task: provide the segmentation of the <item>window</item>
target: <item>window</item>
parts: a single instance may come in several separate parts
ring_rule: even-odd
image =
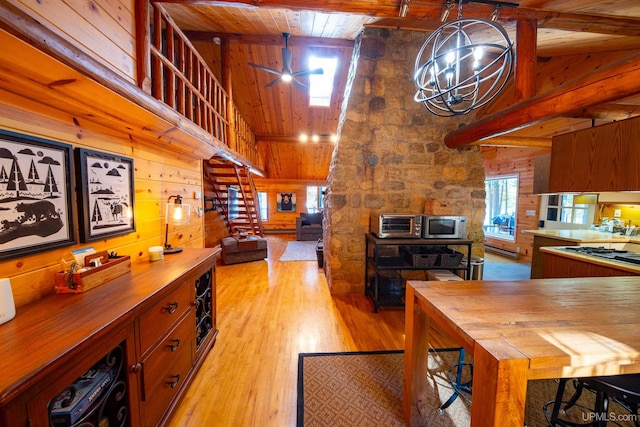
[[[260,217],[262,221],[267,221],[268,219],[268,210],[267,193],[265,192],[258,192],[258,200],[260,213]]]
[[[516,219],[518,192],[518,176],[497,176],[485,179],[486,203],[485,217],[483,227],[487,236],[501,238],[509,240],[515,240]]]
[[[570,194],[562,194],[558,195],[549,195],[547,203],[547,213],[546,217],[548,221],[556,221],[565,223],[580,224],[588,224],[593,216],[597,199],[595,195],[584,194],[580,195]]]
[[[308,213],[314,213],[322,211],[323,207],[323,195],[327,187],[321,186],[308,186],[306,194],[306,208]]]
[[[311,74],[309,77],[310,81],[309,98],[309,106],[316,106],[329,107],[330,105],[332,92],[334,84],[334,78],[337,66],[337,58],[324,58],[311,56],[309,59],[309,68],[312,69],[323,68],[323,74]]]

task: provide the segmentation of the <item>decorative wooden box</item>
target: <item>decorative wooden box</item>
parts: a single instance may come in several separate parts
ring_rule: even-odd
[[[113,279],[130,272],[131,270],[131,263],[130,256],[121,256],[114,258],[109,258],[105,251],[101,260],[101,265],[82,272],[73,273],[67,272],[60,272],[56,273],[55,282],[55,289],[56,293],[79,293],[84,292],[101,285]],[[93,259],[100,256],[100,252],[86,257]]]

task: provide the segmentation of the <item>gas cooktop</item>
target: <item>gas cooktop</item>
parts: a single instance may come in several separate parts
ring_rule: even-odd
[[[601,247],[579,246],[570,246],[563,249],[584,255],[586,255],[598,257],[636,264],[640,264],[640,254],[627,251],[628,250],[621,250]]]

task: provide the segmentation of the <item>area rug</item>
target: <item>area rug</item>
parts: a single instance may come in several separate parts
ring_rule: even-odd
[[[331,426],[358,427],[383,426],[388,427],[404,425],[402,414],[402,387],[403,351],[381,352],[321,353],[303,353],[299,355],[298,372],[298,404],[297,427]]]
[[[291,241],[286,244],[288,245],[278,261],[317,261],[317,257],[315,249],[317,242],[313,241]]]
[[[316,353],[299,354],[298,376],[297,427],[362,426],[404,426],[402,409],[403,351],[385,351],[381,352]],[[463,398],[457,398],[444,412],[438,409],[452,395],[452,389],[448,379],[459,353],[451,348],[446,351],[430,352],[426,375],[429,389],[428,399],[418,407],[419,425],[433,427],[468,427],[470,423],[470,403]],[[528,427],[540,427],[547,426],[544,409],[556,396],[557,380],[535,380],[528,383],[525,413],[525,422]],[[593,407],[593,393],[584,392],[578,406],[564,416],[573,421],[584,422],[594,415],[582,409]],[[628,419],[629,413],[612,402],[610,410],[620,426],[634,426]],[[569,381],[564,397],[565,402],[572,396],[574,390]],[[471,373],[466,367],[463,371],[463,382]],[[465,364],[472,364],[472,358],[466,357]]]

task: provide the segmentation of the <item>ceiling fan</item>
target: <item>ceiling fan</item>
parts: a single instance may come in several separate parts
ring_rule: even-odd
[[[270,87],[281,81],[288,82],[292,81],[298,88],[305,90],[309,88],[295,77],[314,74],[319,75],[323,74],[323,69],[321,68],[293,72],[291,67],[292,53],[288,48],[288,40],[290,36],[290,33],[282,33],[285,40],[285,46],[282,50],[282,61],[283,65],[281,71],[276,70],[254,63],[249,63],[250,66],[278,75],[279,77],[267,84],[266,87]]]

